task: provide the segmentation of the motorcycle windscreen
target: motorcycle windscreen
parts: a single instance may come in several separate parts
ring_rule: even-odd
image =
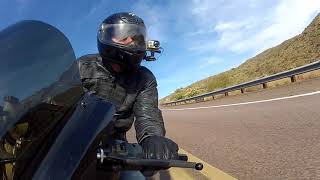
[[[5,29],[0,32],[0,118],[0,137],[2,138],[11,127],[30,109],[44,102],[51,104],[67,105],[67,101],[61,101],[62,98],[59,95],[68,90],[79,85],[80,81],[79,73],[75,62],[76,58],[72,47],[69,41],[64,34],[54,27],[45,23],[38,21],[27,20],[19,22]]]
[[[53,180],[65,180],[70,179],[78,167],[81,161],[84,160],[85,164],[90,164],[96,161],[96,149],[102,137],[106,141],[110,140],[113,126],[113,116],[116,110],[114,105],[103,100],[87,92],[79,102],[61,131],[50,148],[48,152],[37,168],[35,173],[29,176],[34,180],[50,179]],[[87,153],[87,158],[83,159]],[[28,179],[28,175],[24,177]],[[92,150],[89,150],[91,146]]]

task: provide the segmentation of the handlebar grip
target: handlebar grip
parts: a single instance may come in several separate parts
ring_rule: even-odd
[[[190,168],[198,170],[202,170],[203,168],[203,164],[201,163],[189,162],[178,160],[169,160],[170,164],[170,167],[175,167]]]

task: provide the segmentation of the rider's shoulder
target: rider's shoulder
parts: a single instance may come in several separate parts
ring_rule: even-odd
[[[140,69],[139,73],[140,85],[142,88],[143,89],[149,87],[155,87],[157,86],[157,82],[156,78],[152,72],[152,71],[147,68],[148,67],[141,66]]]
[[[145,78],[148,79],[152,80],[156,78],[155,77],[151,70],[150,70],[146,67],[145,66],[141,66],[140,69],[140,75]]]
[[[78,58],[77,60],[79,63],[83,63],[88,62],[88,63],[92,62],[96,62],[99,61],[99,56],[100,58],[99,54],[86,54],[88,55],[84,55]]]

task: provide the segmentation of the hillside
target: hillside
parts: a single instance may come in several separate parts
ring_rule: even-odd
[[[160,100],[161,103],[187,98],[196,95],[233,85],[252,80],[284,71],[310,63],[320,58],[320,14],[318,14],[302,33],[294,37],[283,42],[279,45],[272,48],[268,49],[254,57],[249,59],[238,67],[222,73],[204,79],[184,88],[177,89],[175,92]]]

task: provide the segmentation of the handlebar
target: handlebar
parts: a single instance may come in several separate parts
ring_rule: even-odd
[[[203,170],[203,164],[194,162],[188,162],[188,157],[183,154],[179,154],[178,160],[174,160],[172,159],[168,160],[160,159],[143,159],[143,152],[141,146],[137,144],[131,144],[124,141],[117,141],[110,146],[105,148],[99,148],[97,153],[98,165],[99,168],[111,170],[115,171],[126,170],[143,170],[147,169],[156,170],[167,169],[172,167],[189,168],[199,170]]]
[[[202,170],[203,168],[203,167],[202,163],[189,162],[178,160],[168,160],[150,159],[126,159],[125,162],[130,165],[144,167],[144,166],[149,167],[153,167],[161,169],[167,169],[172,167],[189,168],[195,169],[198,170]]]

